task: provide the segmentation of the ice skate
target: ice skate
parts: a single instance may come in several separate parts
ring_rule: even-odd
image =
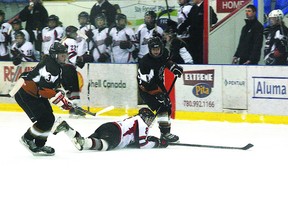
[[[83,149],[83,147],[85,143],[85,140],[78,132],[75,137],[71,139],[71,140],[75,146],[79,151],[82,151]]]
[[[55,122],[53,127],[51,131],[54,135],[58,134],[58,133],[63,131],[64,132],[68,131],[69,130],[69,126],[67,122],[60,117],[55,121]]]
[[[73,108],[69,110],[69,118],[85,118],[85,116],[86,114],[76,109]]]
[[[162,134],[164,133],[162,133],[160,137],[160,140],[162,140],[168,143],[178,143],[179,141],[179,137],[176,135],[169,133]]]
[[[20,140],[20,144],[21,143],[35,156],[52,156],[56,153],[55,152],[54,148],[48,146],[38,147],[36,145],[34,141],[33,140],[29,140],[24,137],[24,135],[23,135]]]

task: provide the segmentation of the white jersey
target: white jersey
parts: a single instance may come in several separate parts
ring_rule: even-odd
[[[156,31],[157,31],[158,34],[163,35],[163,30],[161,27],[157,26],[156,25],[156,29],[154,28],[150,30],[146,27],[146,24],[143,24],[139,26],[138,29],[136,33],[136,37],[137,41],[139,44],[138,46],[139,50],[138,57],[141,58],[148,53],[149,53],[148,42],[148,41],[152,36],[153,38],[153,32]]]
[[[68,60],[69,64],[70,64],[76,67],[76,63],[78,50],[78,45],[76,40],[72,38],[66,38],[62,43],[63,45],[67,47],[68,53]]]
[[[182,5],[178,11],[177,17],[178,19],[178,26],[182,24],[187,18],[190,11],[192,7],[192,5],[183,5],[183,7]],[[178,35],[178,37],[183,38],[188,38],[189,36],[189,27],[180,35]]]
[[[56,41],[60,42],[63,37],[64,32],[64,28],[60,26],[58,26],[52,29],[48,27],[45,27],[42,31],[42,41],[43,39],[42,46],[42,52],[45,54],[49,54],[49,50],[52,44]]]
[[[111,58],[111,62],[114,63],[130,63],[134,62],[134,59],[132,57],[132,53],[131,53],[135,48],[135,46],[133,42],[135,42],[135,35],[131,27],[126,27],[118,32],[116,28],[117,27],[113,27],[110,32],[109,35],[112,36],[113,41],[111,45],[112,47]],[[133,44],[131,48],[129,49],[121,49],[120,46],[120,42],[123,41],[127,41],[130,40]]]
[[[12,30],[11,35],[11,45],[12,47],[15,42],[15,36],[18,31]],[[24,37],[26,41],[30,41],[30,36],[28,32],[24,29],[19,30],[24,33]]]
[[[14,43],[11,48],[11,51],[15,51],[19,53],[21,53],[22,56],[21,61],[26,62],[31,62],[35,61],[34,50],[33,44],[31,42],[27,41],[25,41],[23,45],[20,47],[17,46],[17,43]]]
[[[93,47],[93,42],[89,42],[89,44],[88,44],[87,40],[83,39],[84,38],[77,38],[78,46],[78,56],[81,56],[87,52],[89,50],[90,52]],[[87,25],[79,27],[80,32],[84,34],[86,34],[87,31],[92,30],[92,32],[95,28],[95,26],[90,24]],[[89,41],[89,38],[88,40]]]
[[[98,30],[100,29],[96,29],[92,31],[94,35],[93,36],[94,48],[93,53],[93,57],[95,62],[99,62],[98,61],[100,54],[105,53],[105,52],[110,54],[110,51],[105,44],[104,41],[107,38],[109,29],[107,28],[106,28],[101,31]],[[97,49],[96,47],[97,45]]]
[[[0,56],[5,56],[9,54],[8,47],[8,42],[6,36],[6,35],[10,35],[12,30],[12,26],[8,23],[3,23],[0,27]]]
[[[147,125],[139,115],[137,115],[125,119],[121,121],[115,122],[121,132],[121,140],[117,147],[114,149],[119,149],[127,147],[130,144],[137,142],[137,138],[138,139],[140,146],[140,148],[153,148],[155,144],[155,143],[151,141],[147,141],[148,131],[149,133],[149,128]]]

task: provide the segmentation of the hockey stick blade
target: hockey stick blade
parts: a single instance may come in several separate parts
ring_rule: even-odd
[[[170,143],[167,145],[174,146],[181,146],[196,147],[213,148],[224,149],[228,149],[243,150],[247,150],[253,147],[254,145],[250,143],[243,147],[238,147],[226,146],[222,146],[206,145],[195,144],[179,143]]]

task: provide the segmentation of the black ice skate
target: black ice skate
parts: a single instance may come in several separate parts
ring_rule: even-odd
[[[162,133],[160,137],[160,139],[161,143],[165,143],[166,142],[167,144],[172,143],[178,143],[179,141],[179,137],[176,135],[169,133],[164,134]]]
[[[56,153],[55,152],[54,148],[48,146],[38,147],[36,145],[34,141],[33,140],[29,140],[24,137],[24,135],[23,135],[20,140],[20,144],[21,143],[35,156],[52,156]]]
[[[80,117],[84,118],[86,114],[76,109],[72,108],[69,110],[69,117],[72,118],[82,118]]]

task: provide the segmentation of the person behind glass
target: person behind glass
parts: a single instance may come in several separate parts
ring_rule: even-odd
[[[177,13],[177,26],[181,25],[188,17],[188,15],[192,7],[189,0],[178,0],[178,3],[180,7]],[[181,34],[177,35],[177,37],[182,39],[186,44],[187,48],[191,55],[192,55],[192,52],[190,47],[190,43],[191,37],[189,33],[189,25]]]
[[[115,24],[115,20],[117,12],[116,13],[116,8],[107,0],[97,0],[97,3],[91,8],[90,15],[91,24],[95,26],[96,26],[95,21],[96,16],[101,13],[105,14],[107,21],[107,26],[110,28],[114,26]]]
[[[18,18],[14,19],[11,23],[12,27],[11,38],[11,46],[13,46],[13,44],[14,44],[16,40],[15,39],[16,34],[21,31],[22,32],[23,32],[25,36],[25,40],[28,41],[30,41],[30,37],[28,32],[24,29],[23,29],[22,25],[22,21],[19,19]]]
[[[265,40],[264,53],[264,61],[266,65],[284,65],[288,64],[288,29],[284,22],[283,23],[284,16],[283,12],[281,10],[277,9],[270,12],[268,16],[269,23],[268,27],[264,29]]]
[[[93,57],[95,62],[104,63],[112,62],[111,61],[110,54],[110,50],[105,43],[105,38],[106,40],[108,33],[109,35],[109,30],[106,23],[106,18],[104,14],[98,14],[95,19],[96,27],[95,31],[94,29],[93,32],[93,43],[94,47],[93,52]]]
[[[204,10],[203,1],[205,0],[192,0],[193,2],[193,6],[190,11],[186,20],[180,25],[178,27],[177,34],[181,34],[189,28],[189,33],[191,37],[191,39],[189,43],[191,46],[191,50],[194,63],[195,64],[203,64],[203,40],[204,18]],[[212,7],[210,5],[210,26],[215,25],[218,20],[217,16]]]
[[[117,14],[116,17],[116,27],[112,28],[104,42],[107,47],[111,46],[111,62],[114,63],[131,63],[135,61],[132,57],[132,52],[135,48],[134,41],[135,43],[135,36],[134,32],[131,28],[127,26],[127,19],[126,15],[122,14]]]
[[[56,41],[51,47],[49,51],[49,55],[45,56],[31,71],[22,73],[20,79],[16,82],[23,81],[24,83],[15,95],[15,100],[27,115],[33,124],[32,124],[21,138],[20,141],[34,156],[42,155],[50,156],[55,154],[54,148],[45,145],[55,120],[51,104],[57,105],[63,109],[71,110],[71,104],[60,89],[61,89],[62,75],[62,65],[66,62],[67,56],[67,48]]]
[[[54,42],[60,42],[64,35],[64,27],[63,29],[62,24],[59,20],[59,17],[55,15],[50,15],[47,20],[47,25],[42,31],[42,53],[43,55],[47,55],[49,54],[49,50],[51,46]]]
[[[149,51],[148,44],[148,40],[153,37],[157,36],[161,38],[163,34],[163,30],[159,25],[158,27],[156,21],[157,17],[157,14],[153,11],[147,11],[144,16],[144,24],[140,25],[137,30],[136,33],[137,48],[133,52],[133,57],[134,59],[138,58],[138,62],[145,55],[150,52]]]
[[[29,0],[29,5],[25,6],[23,10],[19,12],[19,17],[24,23],[26,20],[26,25],[25,29],[26,29],[30,36],[30,42],[32,42],[35,46],[35,51],[36,49],[39,53],[41,53],[42,43],[42,37],[41,33],[42,29],[46,26],[47,23],[48,13],[46,9],[43,5],[41,0]]]
[[[179,136],[170,133],[171,127],[171,119],[170,121],[172,107],[170,99],[164,84],[164,71],[166,67],[168,69],[178,77],[182,76],[183,68],[174,62],[169,59],[169,54],[162,41],[159,37],[153,37],[149,39],[148,44],[149,51],[139,62],[138,76],[137,77],[139,93],[144,102],[148,105],[150,109],[154,111],[157,110],[158,114],[157,118],[159,127],[161,134],[160,139],[162,143],[166,143],[179,142]]]
[[[16,42],[12,45],[11,50],[13,64],[17,66],[18,65],[22,63],[20,62],[32,62],[36,61],[34,54],[34,49],[33,45],[29,40],[28,42],[25,38],[24,32],[20,31],[16,33],[15,38]]]
[[[248,5],[245,10],[246,15],[245,24],[242,29],[237,49],[234,55],[232,60],[232,64],[251,65],[257,65],[260,59],[263,40],[263,25],[258,21],[256,16],[257,10],[255,6],[253,5]]]
[[[174,62],[178,64],[193,64],[193,60],[187,48],[187,46],[185,42],[180,38],[177,37],[176,29],[175,29],[172,27],[167,27],[164,32],[163,37],[164,41],[166,41],[166,46],[169,51],[170,55],[170,57],[169,58]]]
[[[11,39],[10,36],[12,28],[12,27],[9,23],[5,22],[4,23],[5,17],[5,12],[2,10],[0,10],[0,61],[8,61],[10,60],[9,49],[9,43]]]

